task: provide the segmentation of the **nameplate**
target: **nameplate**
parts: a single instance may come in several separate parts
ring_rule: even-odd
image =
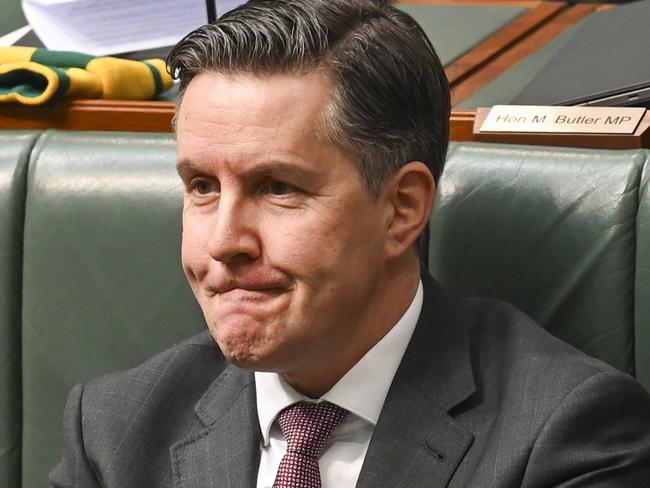
[[[634,134],[636,129],[646,110],[642,107],[592,107],[574,106],[570,107],[498,105],[492,107],[481,127],[480,132],[571,133]]]

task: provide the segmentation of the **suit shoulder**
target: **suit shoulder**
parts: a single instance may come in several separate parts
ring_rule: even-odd
[[[165,350],[132,369],[108,374],[88,381],[84,386],[84,399],[82,409],[95,411],[94,405],[111,405],[114,416],[119,414],[120,409],[128,409],[137,404],[145,405],[149,408],[155,408],[156,404],[164,405],[171,401],[185,404],[188,409],[216,378],[226,366],[226,361],[218,347],[208,332],[204,331]]]
[[[479,370],[501,369],[501,378],[508,375],[516,378],[524,376],[530,380],[548,378],[553,380],[549,385],[568,391],[583,381],[601,373],[628,376],[611,366],[580,351],[574,347],[552,335],[522,311],[512,305],[495,300],[482,298],[465,298],[460,300],[474,358],[480,365]]]
[[[92,466],[95,477],[108,486],[158,486],[171,476],[169,453],[170,446],[203,426],[194,410],[196,404],[223,371],[226,362],[207,330],[160,353],[135,368],[106,375],[76,386],[70,394],[64,420],[64,431],[73,452],[83,451],[83,457]]]
[[[650,394],[630,376],[613,372],[602,372],[593,375],[576,386],[565,396],[544,423],[532,446],[522,486],[558,486],[568,482],[588,479],[599,486],[644,486],[650,475]],[[568,481],[569,472],[572,479]]]
[[[169,369],[184,368],[189,359],[194,359],[219,363],[225,361],[218,347],[207,330],[184,340],[153,356],[137,366],[126,370],[109,373],[91,380],[86,385],[86,390],[102,383],[121,380],[128,381],[132,378],[137,378],[140,382],[144,379],[155,378]]]

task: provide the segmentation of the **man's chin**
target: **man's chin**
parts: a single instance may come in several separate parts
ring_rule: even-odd
[[[260,354],[250,350],[234,349],[230,349],[220,346],[222,352],[227,360],[240,368],[254,372],[278,372],[275,366],[277,363],[272,356],[270,358],[268,355]]]
[[[273,362],[271,358],[273,356],[272,351],[268,351],[268,341],[264,338],[263,334],[255,334],[260,325],[256,323],[249,325],[239,323],[235,326],[229,327],[220,327],[218,331],[210,327],[210,331],[215,341],[228,361],[242,368],[254,371],[258,371],[267,370],[268,364]]]

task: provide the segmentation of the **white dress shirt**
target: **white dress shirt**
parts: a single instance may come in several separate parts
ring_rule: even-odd
[[[411,338],[421,311],[423,299],[423,287],[421,281],[414,298],[406,312],[391,330],[350,369],[330,390],[317,400],[310,399],[297,392],[276,373],[255,372],[257,409],[262,436],[261,455],[256,488],[272,488],[281,459],[286,451],[286,441],[275,418],[287,406],[300,401],[329,401],[351,412],[334,431],[324,448],[319,462],[321,474],[322,488],[351,488],[355,486],[376,424],[393,378]]]

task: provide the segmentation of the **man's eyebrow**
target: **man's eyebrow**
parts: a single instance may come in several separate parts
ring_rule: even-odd
[[[244,172],[245,175],[254,177],[258,176],[275,175],[279,173],[284,176],[290,176],[303,179],[314,178],[317,173],[315,168],[306,167],[303,165],[299,165],[294,163],[276,160],[270,160],[253,165]]]
[[[188,177],[189,174],[200,171],[197,165],[190,160],[185,158],[178,161],[176,165],[176,169],[179,176],[184,180]]]
[[[271,160],[253,164],[248,168],[240,173],[244,176],[251,177],[270,175],[281,173],[285,175],[302,178],[314,178],[317,173],[316,169],[293,163],[279,160]],[[205,168],[189,159],[184,158],[177,163],[177,172],[182,179],[186,179],[190,175],[196,173],[205,173]]]

